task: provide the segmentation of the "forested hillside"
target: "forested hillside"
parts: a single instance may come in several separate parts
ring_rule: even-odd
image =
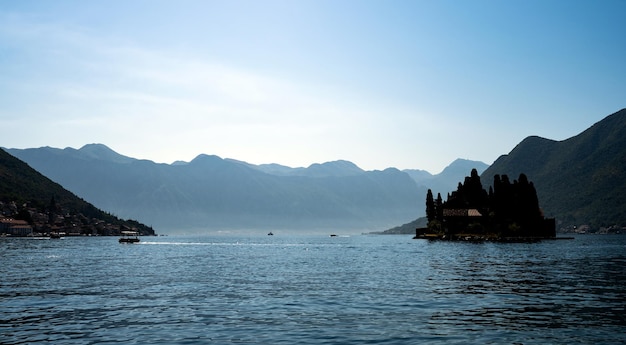
[[[578,135],[562,141],[556,141],[534,136],[526,138],[509,153],[498,158],[480,177],[485,185],[492,185],[495,174],[513,176],[524,173],[534,182],[540,202],[546,216],[557,218],[558,226],[565,229],[588,224],[594,230],[605,227],[626,225],[626,134],[626,109],[622,109],[600,121]]]
[[[115,216],[101,210],[70,192],[33,169],[28,165],[1,149],[0,150],[0,211],[3,217],[11,217],[29,221],[36,231],[48,232],[52,229],[84,234],[117,235],[122,228],[139,230],[143,235],[153,235],[154,231],[149,227],[132,220],[122,220]]]

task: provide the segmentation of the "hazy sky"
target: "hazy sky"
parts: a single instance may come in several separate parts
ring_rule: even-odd
[[[25,148],[45,146],[78,148],[89,143],[103,143],[123,155],[160,162],[189,161],[202,152],[257,164],[276,163],[296,167],[340,159],[349,160],[367,170],[391,167],[424,169],[436,174],[457,157],[491,163],[530,134],[560,140],[572,137],[626,104],[626,0],[456,1],[317,1],[126,1],[0,1],[0,147]]]

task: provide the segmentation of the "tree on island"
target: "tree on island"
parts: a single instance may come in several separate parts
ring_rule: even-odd
[[[436,212],[435,203],[431,189],[428,189],[426,199],[426,214],[428,222],[430,222],[436,219]]]
[[[487,192],[483,187],[476,169],[472,169],[470,176],[466,177],[463,183],[459,183],[456,191],[449,194],[446,201],[442,202],[440,193],[435,202],[432,191],[428,191],[426,199],[426,211],[428,222],[428,230],[432,233],[451,239],[455,237],[464,236],[487,238],[544,238],[555,237],[555,224],[554,219],[545,219],[539,205],[536,191],[534,186],[523,172],[512,184],[507,175],[495,175],[493,187]]]

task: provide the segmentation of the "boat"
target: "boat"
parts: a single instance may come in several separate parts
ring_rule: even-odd
[[[330,237],[337,237],[337,235],[335,234],[330,234]]]
[[[138,232],[134,231],[122,231],[121,233],[122,237],[119,238],[119,243],[131,243],[129,244],[141,242],[140,241],[138,237]]]
[[[273,236],[274,234],[270,231],[268,234],[268,236]]]
[[[60,239],[64,237],[65,233],[61,232],[51,232],[49,235],[50,239]]]

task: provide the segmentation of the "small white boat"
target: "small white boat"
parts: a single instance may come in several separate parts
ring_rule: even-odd
[[[119,239],[119,243],[137,243],[141,241],[138,237],[138,232],[134,231],[122,231],[121,233],[122,237],[120,238]]]

